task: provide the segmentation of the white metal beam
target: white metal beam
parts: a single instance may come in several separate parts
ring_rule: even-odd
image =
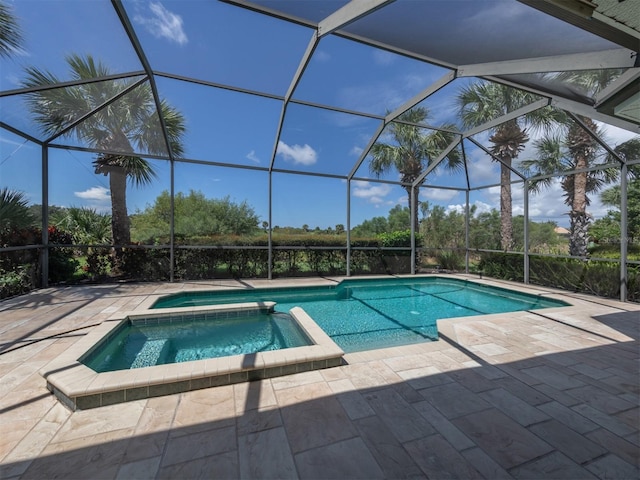
[[[527,178],[524,175],[514,168],[506,163],[498,157],[492,153],[492,152],[479,142],[473,138],[468,138],[465,140],[470,141],[483,151],[490,157],[497,162],[502,166],[504,166],[514,174],[524,180]],[[466,161],[465,163],[465,169],[466,167]],[[470,187],[470,183],[468,181],[469,185]]]
[[[409,100],[392,112],[386,115],[385,119],[385,123],[389,123],[399,116],[419,103],[451,82],[456,78],[455,73],[452,71],[447,73]]]
[[[604,141],[601,137],[594,132],[577,116],[571,112],[567,112],[574,121],[579,124],[582,129],[598,143],[616,160],[622,165],[626,162]]]
[[[319,41],[319,40],[315,31],[310,39],[304,54],[293,77],[285,96],[282,106],[281,113],[278,121],[278,125],[270,160],[270,165],[269,170],[272,171],[274,166],[283,125],[290,98],[293,94],[315,50]]]
[[[640,125],[619,118],[614,116],[600,113],[591,106],[559,97],[554,97],[551,102],[551,105],[576,114],[580,115],[614,126],[639,134],[640,134]]]
[[[629,49],[638,49],[638,32],[631,28],[627,27],[623,24],[605,16],[595,10],[596,5],[587,0],[517,0],[522,3],[546,13],[571,24]],[[636,4],[638,0],[630,0]]]
[[[463,65],[458,68],[458,76],[463,77],[536,73],[565,71],[568,67],[572,70],[583,70],[617,68],[632,68],[635,60],[634,51],[622,48],[610,50],[564,55],[521,59],[498,62],[491,62],[476,64]]]
[[[321,37],[329,34],[362,17],[396,0],[352,0],[341,8],[318,23],[318,36]]]
[[[640,67],[635,68],[630,68],[605,88],[598,93],[596,97],[596,101],[595,105],[597,109],[600,105],[619,93],[628,86],[637,81],[640,77]]]
[[[293,77],[289,87],[285,96],[285,103],[289,101],[303,74],[318,44],[319,39],[318,39],[317,35],[313,35],[308,44],[304,54]]]
[[[591,105],[573,100],[545,91],[527,85],[523,85],[507,79],[503,77],[489,76],[484,79],[516,88],[543,96],[551,99],[551,105],[608,124],[640,134],[640,125],[609,114],[599,112]]]
[[[461,142],[462,138],[458,137],[459,138],[454,139],[428,167],[422,174],[416,178],[412,185],[414,188],[420,185],[424,180],[429,173],[434,170],[453,149]]]
[[[368,154],[370,150],[377,140],[382,133],[386,125],[386,122],[381,122],[376,130],[369,140],[368,144],[363,150],[348,176],[347,179],[351,180],[361,165]]]

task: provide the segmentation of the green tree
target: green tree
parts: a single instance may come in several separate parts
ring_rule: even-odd
[[[423,221],[423,229],[425,233],[425,244],[441,248],[465,248],[465,215],[455,210],[446,211],[445,207],[439,205],[435,205],[427,210],[426,217]],[[471,215],[474,214],[476,207],[471,208]]]
[[[35,219],[35,225],[41,226],[42,222],[42,211],[43,209],[41,204],[32,204],[29,208],[30,212]],[[65,215],[67,208],[54,205],[48,205],[48,214],[49,218],[58,218]]]
[[[259,219],[252,207],[246,202],[236,203],[231,201],[228,196],[221,199],[208,199],[202,192],[191,190],[186,196],[182,191],[174,195],[174,229],[176,236],[187,238],[212,235],[248,235],[256,233],[260,230]],[[142,212],[138,212],[132,216],[132,229],[137,240],[145,240],[156,237],[166,237],[169,233],[171,214],[171,199],[168,191],[164,191]]]
[[[353,236],[358,237],[372,237],[377,235],[381,233],[389,232],[390,231],[386,217],[378,216],[364,221],[359,225],[353,228],[352,231]]]
[[[50,222],[65,231],[71,233],[78,244],[109,244],[111,241],[111,217],[107,214],[99,213],[94,209],[86,207],[69,207],[52,216]]]
[[[175,156],[181,156],[183,152],[182,137],[186,130],[183,115],[162,99],[160,103],[160,111],[167,133],[167,140],[162,133],[151,87],[147,82],[137,86],[119,99],[122,91],[132,86],[133,81],[128,79],[100,82],[93,81],[111,74],[108,67],[89,56],[70,55],[66,58],[70,71],[71,80],[85,83],[65,88],[54,88],[60,81],[54,74],[34,67],[27,68],[23,86],[28,88],[50,86],[50,89],[43,89],[29,94],[28,105],[44,135],[53,136],[61,132],[68,136],[72,136],[94,148],[108,152],[99,154],[94,161],[95,172],[109,177],[112,213],[111,217],[112,239],[116,248],[115,253],[117,266],[120,254],[120,246],[130,244],[130,224],[126,203],[126,186],[128,181],[137,186],[142,186],[151,182],[156,175],[150,163],[134,153],[147,152],[151,154],[166,155],[169,147]],[[64,130],[89,112],[93,112],[72,129]],[[105,106],[111,99],[118,99]]]
[[[536,111],[519,118],[507,121],[493,128],[489,140],[494,146],[489,150],[500,163],[500,176],[501,186],[500,201],[501,239],[500,243],[503,250],[510,250],[513,245],[512,205],[511,184],[511,170],[513,161],[523,150],[529,139],[526,126],[537,128],[550,125],[552,121],[551,109],[542,111]],[[460,117],[464,126],[469,128],[481,125],[532,103],[541,98],[532,94],[500,84],[482,81],[470,85],[462,89],[458,95],[457,100]]]
[[[470,248],[487,249],[492,250],[501,248],[501,218],[500,214],[495,208],[488,212],[483,212],[477,215],[470,220]]]
[[[409,207],[403,207],[400,205],[395,205],[389,212],[387,217],[388,229],[389,232],[399,231],[410,230],[411,223],[411,212]],[[416,228],[420,225],[416,222]]]
[[[622,237],[620,225],[620,211],[609,210],[607,215],[594,221],[589,230],[590,235],[595,244],[602,244],[617,243]]]
[[[620,235],[616,238],[627,237],[628,244],[640,239],[640,179],[636,177],[628,182],[627,191],[627,233]],[[607,214],[618,226],[618,231],[620,231],[620,220],[621,216],[620,209],[620,187],[617,186],[603,192],[601,197],[604,204],[615,208],[615,210],[610,210]]]
[[[20,49],[23,41],[22,31],[15,16],[13,14],[10,7],[4,1],[0,1],[0,57],[8,57],[16,50]]]
[[[413,189],[412,185],[437,156],[455,139],[455,135],[446,131],[446,129],[452,130],[456,127],[449,125],[443,125],[444,129],[425,134],[419,124],[424,124],[429,116],[428,110],[423,107],[416,107],[399,116],[388,128],[388,132],[393,138],[393,143],[376,142],[371,148],[370,153],[372,157],[369,165],[370,171],[378,177],[389,170],[399,171],[403,185],[408,195],[408,206],[412,206],[412,198],[415,203],[414,221],[417,229],[418,223],[419,188]],[[462,160],[456,147],[447,156],[447,166],[454,170],[462,167]]]
[[[590,171],[586,170],[600,161],[610,159],[602,154],[603,150],[599,143],[594,139],[593,135],[601,136],[603,132],[592,119],[578,116],[584,127],[563,112],[558,111],[555,120],[555,131],[536,141],[537,158],[528,160],[521,163],[527,174],[538,176],[556,174],[561,174],[561,186],[565,194],[565,202],[570,208],[569,216],[570,220],[569,255],[584,257],[588,254],[588,231],[590,220],[587,209],[590,202],[589,195],[598,192],[604,185],[616,179],[616,171],[612,169]],[[566,72],[553,76],[554,80],[570,84],[581,89],[589,96],[594,96],[620,74],[620,70],[604,70]],[[552,176],[531,181],[532,191],[537,192],[550,186],[554,180]],[[562,175],[562,171],[579,170],[576,174]]]
[[[551,221],[541,222],[537,222],[529,221],[528,227],[529,247],[529,251],[535,253],[549,253],[550,249],[557,247],[560,243],[560,238],[555,231],[557,224]],[[524,251],[524,215],[519,215],[514,218],[514,248],[518,251]]]
[[[593,228],[590,229],[590,233],[596,240],[600,240],[626,237],[629,244],[640,238],[640,163],[629,166],[629,177],[627,187],[627,231],[626,235],[620,233],[620,220],[621,190],[619,184],[602,191],[600,197],[603,204],[615,208],[607,213],[607,218],[594,222]],[[614,151],[627,162],[640,160],[640,137],[636,137],[616,147]]]

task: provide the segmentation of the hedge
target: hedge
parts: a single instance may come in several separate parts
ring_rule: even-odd
[[[540,257],[531,255],[529,263],[529,277],[530,283],[575,292],[616,299],[620,299],[620,264],[616,262],[596,261],[567,258]],[[483,274],[490,277],[521,282],[524,280],[524,267],[522,255],[518,255],[502,253],[482,253],[479,268]],[[629,264],[627,271],[628,275],[627,286],[627,301],[640,302],[640,267]]]

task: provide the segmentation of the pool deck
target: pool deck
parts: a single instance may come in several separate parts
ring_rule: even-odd
[[[636,479],[640,477],[640,305],[487,279],[482,282],[564,299],[570,307],[440,321],[440,341],[344,355],[347,365],[239,384],[220,386],[73,412],[57,401],[38,372],[115,313],[140,310],[153,296],[196,289],[329,284],[336,278],[263,280],[103,285],[44,289],[0,303],[0,478],[231,478],[297,478],[312,479],[435,478]]]

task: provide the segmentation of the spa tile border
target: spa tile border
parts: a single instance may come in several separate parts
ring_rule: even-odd
[[[291,309],[290,313],[314,345],[263,352],[111,372],[97,373],[80,362],[105,340],[116,334],[121,325],[130,320],[135,323],[154,322],[159,320],[174,321],[179,317],[205,314],[220,318],[232,318],[262,311],[273,311],[274,302],[255,302],[239,304],[198,307],[184,307],[172,309],[133,312],[117,315],[104,322],[39,372],[46,380],[48,389],[68,408],[74,411],[218,386],[262,379],[343,365],[344,353],[304,310],[298,307]]]

